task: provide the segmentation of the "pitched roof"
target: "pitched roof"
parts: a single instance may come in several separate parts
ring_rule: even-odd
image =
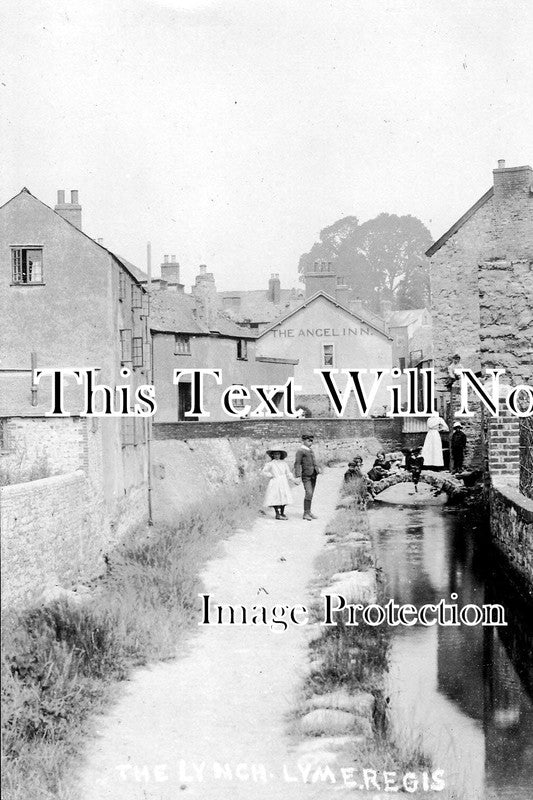
[[[209,328],[195,313],[195,300],[193,296],[180,292],[162,290],[152,293],[150,303],[150,327],[152,331],[163,333],[179,333],[208,336],[212,334],[239,339],[256,339],[256,334],[239,326],[220,313]]]
[[[272,321],[300,302],[301,298],[297,289],[280,289],[280,302],[276,305],[269,297],[268,289],[264,290],[247,290],[221,291],[217,293],[227,315],[238,321],[263,323]],[[239,304],[233,307],[224,304],[224,298],[239,298]]]
[[[125,257],[115,255],[115,257],[124,267],[127,270],[135,277],[138,282],[147,282],[147,275],[139,268],[124,258]]]
[[[321,297],[325,299],[333,305],[341,310],[345,313],[372,328],[387,339],[392,340],[392,339],[385,329],[385,325],[384,321],[382,329],[373,321],[363,313],[353,311],[342,304],[323,291],[318,291],[299,305],[280,318],[276,319],[273,323],[263,330],[259,332],[257,338],[260,338],[273,329]]]
[[[36,202],[43,206],[64,222],[93,243],[97,247],[109,254],[119,265],[125,269],[137,283],[146,278],[140,269],[123,258],[117,255],[94,239],[82,230],[66,219],[52,208],[31,193],[27,187],[23,187],[19,193],[11,198],[2,205],[0,207],[2,209],[14,200],[24,194],[26,194]],[[138,276],[144,276],[143,278]]]
[[[490,199],[494,193],[494,189],[492,186],[477,202],[466,211],[464,215],[455,222],[448,231],[447,231],[436,241],[431,246],[426,252],[426,256],[430,257],[440,249],[446,242],[452,236]]]
[[[208,335],[209,331],[195,316],[193,312],[194,308],[190,296],[175,292],[157,291],[150,296],[150,313],[149,322],[151,330],[157,332],[172,332],[190,334],[199,334]]]

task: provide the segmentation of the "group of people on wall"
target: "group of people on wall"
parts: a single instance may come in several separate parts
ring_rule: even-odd
[[[358,454],[349,463],[344,478],[345,487],[349,486],[357,498],[364,500],[369,493],[373,497],[372,485],[389,476],[394,468],[400,465],[409,471],[416,492],[422,469],[439,470],[444,468],[444,458],[441,434],[450,430],[442,417],[436,415],[428,419],[426,436],[423,446],[404,451],[397,457],[389,456],[383,451],[377,452],[373,465],[366,475],[363,471],[363,458]],[[269,478],[263,505],[273,508],[275,515],[275,519],[283,521],[288,519],[285,512],[286,506],[292,503],[291,485],[302,484],[304,489],[303,516],[304,521],[311,521],[318,518],[312,511],[312,502],[318,476],[321,471],[313,450],[314,436],[310,433],[303,433],[302,442],[296,453],[293,472],[286,463],[287,451],[280,448],[273,448],[266,451],[270,461],[263,467],[262,474]],[[450,444],[454,472],[460,472],[463,468],[467,439],[460,422],[455,422]]]

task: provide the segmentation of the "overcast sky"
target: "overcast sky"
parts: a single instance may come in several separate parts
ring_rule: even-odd
[[[418,215],[436,239],[490,186],[497,159],[505,158],[508,166],[533,162],[533,2],[527,0],[286,0],[2,0],[3,36],[0,80],[3,147],[0,204],[26,186],[48,205],[54,205],[57,188],[79,189],[86,232],[144,268],[147,240],[151,240],[155,266],[165,253],[178,255],[185,283],[190,285],[200,263],[208,263],[221,289],[265,287],[271,271],[279,272],[284,286],[297,284],[297,258],[317,240],[321,228],[353,213],[363,222],[381,212]]]

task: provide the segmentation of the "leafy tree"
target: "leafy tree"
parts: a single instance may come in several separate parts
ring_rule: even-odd
[[[299,270],[302,275],[311,270],[316,260],[332,261],[334,269],[356,293],[366,306],[377,312],[381,300],[392,301],[393,307],[403,309],[421,307],[429,303],[429,275],[427,259],[424,254],[432,241],[430,232],[419,219],[409,215],[400,216],[383,213],[361,225],[355,216],[345,217],[320,232],[320,241],[314,244],[309,253],[302,255],[299,264]]]

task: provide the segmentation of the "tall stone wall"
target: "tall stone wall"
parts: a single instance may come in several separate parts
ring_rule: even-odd
[[[508,381],[514,385],[529,383],[533,383],[533,246],[532,258],[513,261],[503,260],[483,261],[479,266],[480,340],[481,363],[483,368],[506,368]]]
[[[33,473],[42,472],[42,477],[74,471],[83,467],[86,460],[85,447],[85,427],[88,421],[75,417],[53,419],[41,417],[11,417],[6,420],[7,447],[0,457],[0,465],[2,472],[13,476],[14,482],[25,480]]]
[[[430,265],[436,382],[441,384],[440,407],[445,409],[449,423],[453,423],[453,413],[457,405],[457,390],[443,387],[450,356],[459,352],[464,367],[480,370],[499,367],[507,370],[507,381],[514,384],[531,383],[533,376],[533,207],[533,170],[527,166],[508,168],[501,164],[493,173],[493,187],[458,221],[431,255]],[[478,468],[484,465],[486,455],[481,415],[473,402],[474,419],[463,423],[469,439],[466,466]],[[493,448],[492,457],[494,465],[499,458]]]
[[[433,326],[433,348],[436,381],[440,381],[445,373],[450,357],[457,353],[461,354],[463,366],[479,367],[479,339],[480,319],[478,289],[478,267],[482,244],[489,234],[493,215],[493,199],[489,199],[430,259],[431,295],[431,311]]]
[[[68,474],[0,487],[0,506],[2,601],[3,607],[26,605],[36,600],[46,588],[56,583],[66,586],[76,582],[83,575],[90,575],[99,569],[101,542],[98,527],[93,524],[87,501],[88,484],[84,473],[80,470]]]
[[[531,321],[523,304],[531,306],[530,262],[533,257],[533,172],[530,166],[493,169],[493,188],[465,215],[467,219],[457,224],[443,244],[431,255],[430,266],[435,365],[437,379],[446,368],[448,357],[456,352],[461,355],[464,366],[481,367],[481,347],[480,336],[484,335],[486,352],[497,356],[506,354],[506,349],[491,349],[491,334],[484,333],[484,326],[498,323],[498,306],[504,305],[503,317],[516,304],[517,312],[514,317],[502,320],[502,324],[516,326],[516,340],[525,341],[524,331]]]
[[[4,603],[24,603],[39,596],[45,586],[55,582],[66,586],[82,577],[88,580],[104,568],[104,555],[114,548],[131,529],[145,522],[148,517],[148,497],[147,474],[142,453],[137,453],[135,447],[124,448],[121,455],[121,491],[109,486],[109,465],[105,459],[103,441],[108,432],[107,420],[78,418],[11,417],[7,419],[5,449],[0,455],[0,527],[2,534],[2,573],[5,591],[3,598]]]

